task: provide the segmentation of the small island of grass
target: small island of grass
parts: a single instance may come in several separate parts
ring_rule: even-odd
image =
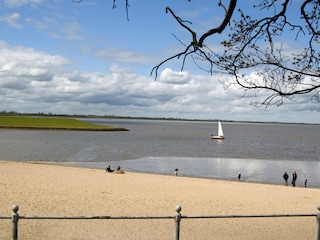
[[[129,131],[123,128],[112,126],[105,126],[91,123],[71,118],[44,117],[34,117],[12,116],[0,116],[0,128],[8,128],[31,129],[55,130],[71,130],[94,131]]]

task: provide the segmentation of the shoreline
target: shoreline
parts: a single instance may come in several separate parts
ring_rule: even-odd
[[[134,161],[128,160],[111,161],[103,162],[85,162],[71,161],[63,162],[39,161],[39,163],[47,163],[56,165],[69,166],[89,168],[96,169],[105,169],[107,165],[112,165],[110,166],[114,168],[120,165],[124,171],[141,173],[156,174],[164,175],[169,176],[174,175],[174,171],[169,171],[175,168],[174,167],[179,165],[179,176],[208,179],[230,181],[237,181],[237,175],[232,175],[235,171],[235,169],[229,171],[229,172],[224,169],[214,168],[214,172],[209,171],[210,174],[204,169],[197,170],[197,172],[190,172],[190,169],[185,169],[182,167],[184,163],[172,164],[170,162],[166,162],[166,167],[164,167],[158,163],[162,161],[155,162],[151,161],[146,161],[143,159],[135,159]],[[276,185],[286,185],[282,176],[283,172],[278,172],[278,174],[271,174],[267,177],[252,177],[252,173],[245,172],[244,169],[240,169],[242,174],[241,181],[243,182],[256,183]],[[309,175],[308,178],[307,188],[320,188],[318,183],[319,178],[315,178]],[[298,172],[299,177],[297,182],[296,187],[305,187],[304,182],[306,177],[300,172]],[[290,174],[288,181],[288,186],[292,188],[291,180],[291,176],[290,171],[286,171]],[[219,170],[224,171],[224,174],[219,174]],[[269,161],[267,160],[256,160],[259,161]],[[188,161],[187,165],[191,163]]]
[[[11,216],[11,205],[16,204],[20,206],[19,215],[25,216],[174,216],[176,204],[182,206],[181,215],[186,216],[272,214],[316,214],[319,202],[320,190],[312,188],[290,187],[266,184],[231,181],[129,172],[122,174],[107,173],[102,169],[95,169],[27,162],[0,161],[0,184],[1,192],[6,194],[2,195],[0,203],[0,216]],[[22,219],[19,223],[19,238],[24,239],[93,239],[102,239],[107,237],[111,239],[172,239],[174,232],[174,219],[158,220],[127,220],[26,220]],[[314,239],[316,217],[285,217],[287,218],[209,219],[181,219],[181,239],[286,239]],[[11,229],[11,220],[0,220],[0,239],[10,239]]]
[[[289,180],[291,179],[288,179],[288,185],[285,185],[285,183],[278,183],[262,182],[252,181],[240,180],[239,182],[235,176],[234,179],[207,177],[196,176],[180,175],[178,173],[178,177],[196,179],[204,179],[218,181],[233,182],[253,184],[260,184],[265,185],[278,186],[293,187]],[[52,162],[31,161],[30,162],[30,163],[39,164],[46,164],[56,166],[54,165],[68,167],[82,168],[100,170],[104,171],[106,169],[102,168],[98,168],[86,166],[80,166],[64,164],[59,164],[59,162],[56,163]],[[168,174],[152,172],[135,171],[129,170],[130,171],[123,170],[127,173],[140,174],[152,175],[169,176],[175,176],[173,172],[173,174]],[[293,188],[305,188],[320,189],[320,187],[310,186],[305,187],[301,185],[297,185]],[[72,163],[74,162],[69,162]]]
[[[231,178],[207,177],[203,176],[187,175],[183,175],[179,174],[179,177],[181,177],[199,179],[204,179],[220,181],[249,183],[258,184],[277,186],[281,186],[297,188],[303,188],[320,189],[320,187],[311,185],[310,184],[305,187],[301,182],[294,187],[292,186],[291,181],[291,176],[288,180],[288,185],[285,185],[284,180],[281,183],[279,182],[274,183],[265,181],[255,181],[243,179],[243,178],[239,181],[238,182],[237,177]],[[56,161],[58,162],[50,161],[25,161],[5,160],[0,160],[0,162],[3,161],[14,162],[19,163],[23,163],[40,164],[56,166],[69,167],[100,170],[104,171],[106,167],[99,167],[89,166],[82,163],[87,163],[85,162],[74,162],[70,161],[62,162]],[[166,173],[156,172],[141,171],[137,171],[130,169],[126,169],[122,167],[122,170],[128,173],[147,174],[151,175],[170,176],[174,176],[174,173],[170,174]],[[106,166],[111,164],[109,164],[104,162],[98,162],[98,163],[106,165]],[[112,163],[118,162],[116,161],[112,161]],[[113,164],[116,165],[118,164]]]

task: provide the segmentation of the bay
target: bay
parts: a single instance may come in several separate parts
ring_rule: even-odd
[[[310,187],[320,187],[320,181],[319,136],[320,125],[252,123],[240,123],[222,122],[226,140],[211,140],[209,135],[217,133],[217,123],[196,121],[143,120],[117,119],[80,119],[87,121],[104,125],[112,125],[126,128],[130,130],[126,132],[96,132],[74,131],[28,130],[1,129],[0,149],[1,159],[16,161],[27,161],[48,163],[64,165],[104,169],[110,164],[113,169],[119,166],[126,171],[173,175],[175,167],[179,169],[179,175],[184,176],[230,180],[236,180],[239,171],[241,172],[243,181],[277,184],[283,184],[282,175],[286,170],[290,176],[292,171],[297,171],[298,177],[297,186],[303,186],[306,178]]]

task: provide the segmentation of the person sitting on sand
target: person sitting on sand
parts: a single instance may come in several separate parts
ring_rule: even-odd
[[[124,171],[120,169],[122,168],[119,166],[118,165],[117,170],[116,170],[112,173],[120,174],[124,174]]]
[[[110,165],[108,165],[107,169],[106,167],[106,172],[112,172],[115,171],[111,169]]]

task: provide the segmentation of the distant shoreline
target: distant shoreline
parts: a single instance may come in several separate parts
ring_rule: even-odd
[[[254,123],[261,124],[259,123],[268,124],[281,124],[304,125],[319,125],[319,123],[314,123],[292,122],[279,122],[273,121],[275,122],[261,121],[248,121],[220,119],[190,119],[186,118],[166,117],[136,117],[126,116],[104,115],[94,115],[72,114],[57,114],[47,113],[49,114],[43,113],[21,113],[10,111],[3,111],[1,112],[0,113],[0,118],[1,116],[32,117],[40,117],[47,118],[45,117],[56,118],[84,118],[111,119],[119,119],[142,120],[157,120],[180,121],[192,121],[197,122],[195,121],[204,122],[215,122],[222,121],[220,122],[241,123]]]

